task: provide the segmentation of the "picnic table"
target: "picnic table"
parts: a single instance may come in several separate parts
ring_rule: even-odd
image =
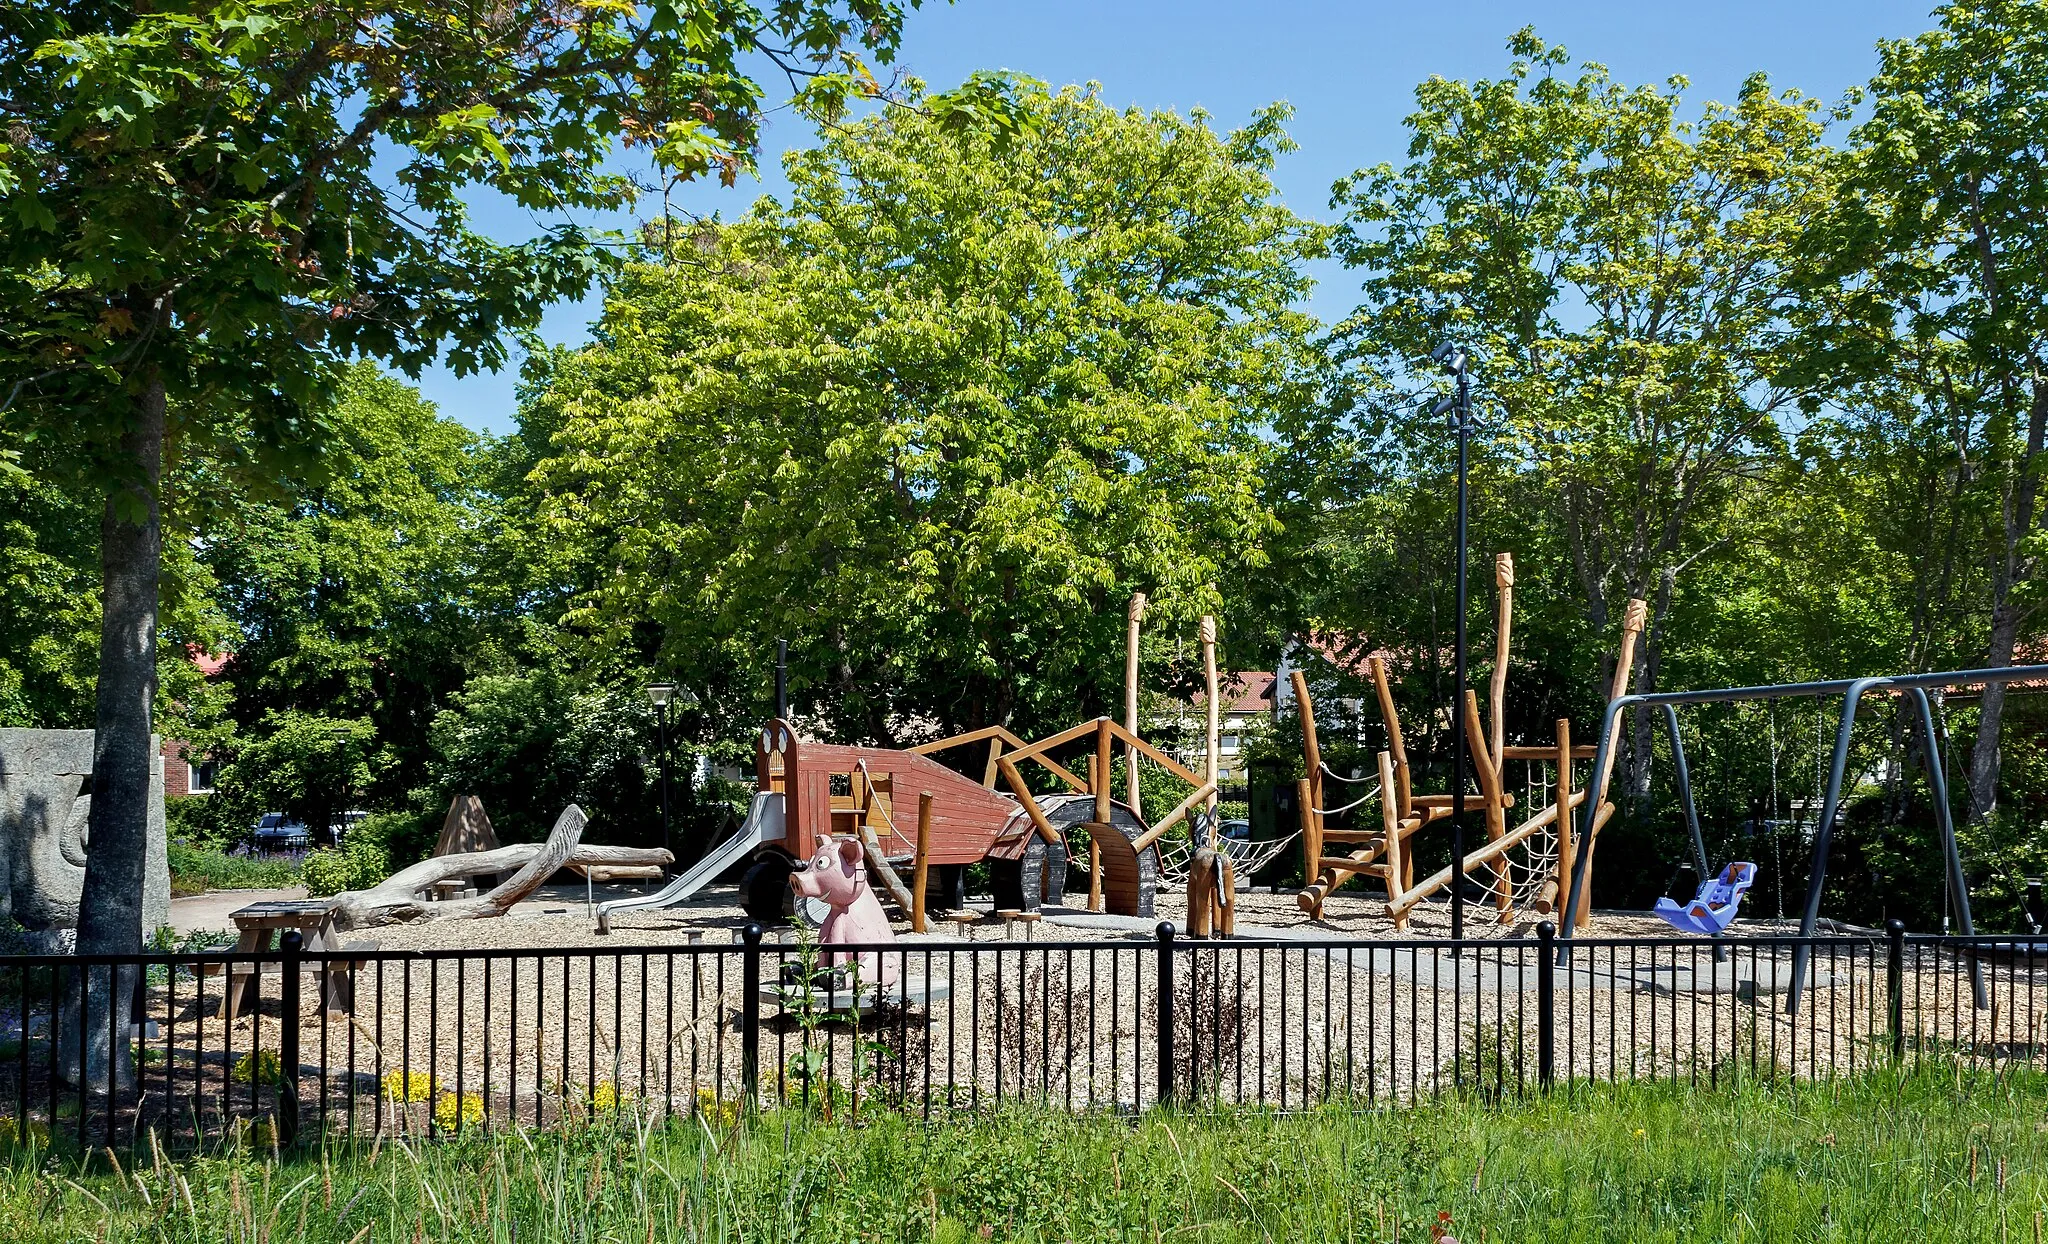
[[[239,909],[230,915],[238,930],[236,953],[264,953],[275,949],[282,932],[295,929],[302,934],[304,951],[375,949],[375,942],[358,942],[342,946],[331,920],[332,902],[325,899],[267,900]],[[323,1004],[331,1014],[352,1011],[354,961],[323,964]],[[260,963],[239,963],[232,965],[223,1018],[230,1023],[250,1003],[258,988]]]

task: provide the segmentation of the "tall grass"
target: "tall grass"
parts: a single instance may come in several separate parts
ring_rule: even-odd
[[[304,851],[290,851],[273,854],[230,854],[214,848],[199,847],[173,841],[166,849],[174,894],[183,895],[215,890],[283,888],[300,884]]]
[[[1467,1241],[1945,1240],[2031,1244],[2048,1200],[2048,1088],[2037,1078],[1972,1081],[1923,1072],[1816,1087],[1752,1085],[1727,1093],[1658,1086],[1582,1089],[1494,1107],[1458,1102],[1363,1114],[1153,1113],[1138,1121],[1015,1110],[937,1126],[883,1115],[846,1127],[785,1110],[731,1127],[597,1123],[569,1133],[520,1133],[361,1145],[283,1159],[232,1152],[173,1164],[150,1151],[82,1164],[27,1149],[0,1163],[0,1239],[36,1240],[423,1241],[946,1241],[1015,1240],[1430,1241],[1433,1227]]]

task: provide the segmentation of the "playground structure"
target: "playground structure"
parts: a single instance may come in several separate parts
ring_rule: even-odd
[[[1675,783],[1702,877],[1709,876],[1677,709],[1690,705],[1842,697],[1837,731],[1813,836],[1808,890],[1801,916],[1800,937],[1811,938],[1817,927],[1833,830],[1843,805],[1843,792],[1858,711],[1864,700],[1875,695],[1895,698],[1909,714],[1922,749],[1938,836],[1943,850],[1948,897],[1963,937],[1975,936],[1967,886],[1954,830],[1943,754],[1930,694],[1949,688],[2048,680],[2048,665],[1868,677],[1831,681],[1614,696],[1609,698],[1596,751],[1594,798],[1603,799],[1611,776],[1623,715],[1638,708],[1660,708],[1669,740]],[[1796,1013],[1808,982],[1811,946],[1802,942],[1795,949],[1785,1010]],[[1569,871],[1570,902],[1583,906],[1590,898],[1590,859],[1580,858]],[[1989,1006],[1981,962],[1975,956],[1970,964],[1975,1007]],[[1559,963],[1569,963],[1572,928],[1564,928],[1558,952]]]
[[[986,861],[997,909],[1029,913],[1064,902],[1072,831],[1087,833],[1088,910],[1150,919],[1161,876],[1198,872],[1212,923],[1228,932],[1237,857],[1215,837],[1219,714],[1215,619],[1200,620],[1208,696],[1205,773],[1198,773],[1140,737],[1137,698],[1138,640],[1147,599],[1140,592],[1128,608],[1125,722],[1100,717],[1032,742],[998,724],[902,749],[813,743],[802,739],[782,716],[768,722],[756,743],[757,794],[739,831],[657,892],[598,904],[598,932],[608,932],[615,913],[673,907],[749,857],[754,861],[741,882],[741,906],[754,917],[775,922],[790,912],[789,880],[798,860],[810,859],[820,838],[837,835],[863,844],[868,872],[922,933],[928,905],[962,908],[964,868]],[[1178,804],[1150,823],[1143,815],[1138,769],[1143,760],[1159,765],[1192,789]],[[978,781],[938,761],[938,755],[985,747]],[[1064,787],[1051,795],[1031,792],[1023,766],[1035,761]],[[1124,798],[1114,796],[1113,757],[1119,746],[1127,759]],[[1079,776],[1054,756],[1085,746],[1086,776]],[[1186,821],[1186,845],[1168,855],[1168,832]],[[1285,842],[1249,846],[1261,863]]]
[[[1490,717],[1481,715],[1476,692],[1465,688],[1467,743],[1478,791],[1465,797],[1465,807],[1483,813],[1487,840],[1460,860],[1417,882],[1410,840],[1422,830],[1452,815],[1454,796],[1413,791],[1406,744],[1385,661],[1376,655],[1367,664],[1389,740],[1374,778],[1345,778],[1324,764],[1311,694],[1304,674],[1295,670],[1292,683],[1302,720],[1306,776],[1298,782],[1308,878],[1296,901],[1306,914],[1319,920],[1329,895],[1352,877],[1376,877],[1384,883],[1387,915],[1404,931],[1416,906],[1464,876],[1483,875],[1502,924],[1513,924],[1525,913],[1548,916],[1559,909],[1558,897],[1576,862],[1590,862],[1598,835],[1615,810],[1601,797],[1583,832],[1574,834],[1570,812],[1589,803],[1589,791],[1575,783],[1575,762],[1595,759],[1601,792],[1607,783],[1594,747],[1573,747],[1569,720],[1557,720],[1553,745],[1511,746],[1506,743],[1505,692],[1511,645],[1514,568],[1510,553],[1496,556],[1497,615],[1495,660],[1489,690]],[[1609,699],[1626,689],[1646,613],[1644,601],[1630,600],[1624,614]],[[1504,772],[1511,761],[1535,766],[1527,785],[1531,798],[1545,801],[1510,829],[1506,816],[1517,800],[1507,789]],[[1326,819],[1367,804],[1378,795],[1382,822],[1375,828],[1332,828]],[[1341,807],[1328,806],[1331,782],[1373,786],[1365,795]],[[1583,892],[1571,922],[1584,927],[1591,917]],[[1349,851],[1330,854],[1332,845]]]

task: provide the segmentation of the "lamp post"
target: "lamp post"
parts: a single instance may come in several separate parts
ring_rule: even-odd
[[[658,726],[658,759],[663,837],[663,847],[673,855],[671,832],[670,755],[668,733],[669,709],[677,689],[672,683],[659,682],[648,685],[646,692],[657,712]]]
[[[1457,441],[1455,551],[1454,691],[1452,725],[1451,823],[1452,827],[1451,935],[1454,942],[1464,938],[1464,833],[1466,748],[1465,691],[1467,676],[1467,616],[1468,454],[1471,425],[1468,353],[1448,340],[1432,351],[1431,359],[1455,379],[1455,393],[1436,403],[1432,415],[1454,412]]]

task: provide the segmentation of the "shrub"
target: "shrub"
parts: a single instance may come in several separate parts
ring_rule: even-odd
[[[328,897],[345,891],[369,888],[382,882],[390,873],[389,859],[382,845],[374,840],[351,836],[340,849],[317,849],[306,856],[301,872],[303,881],[311,897]]]

